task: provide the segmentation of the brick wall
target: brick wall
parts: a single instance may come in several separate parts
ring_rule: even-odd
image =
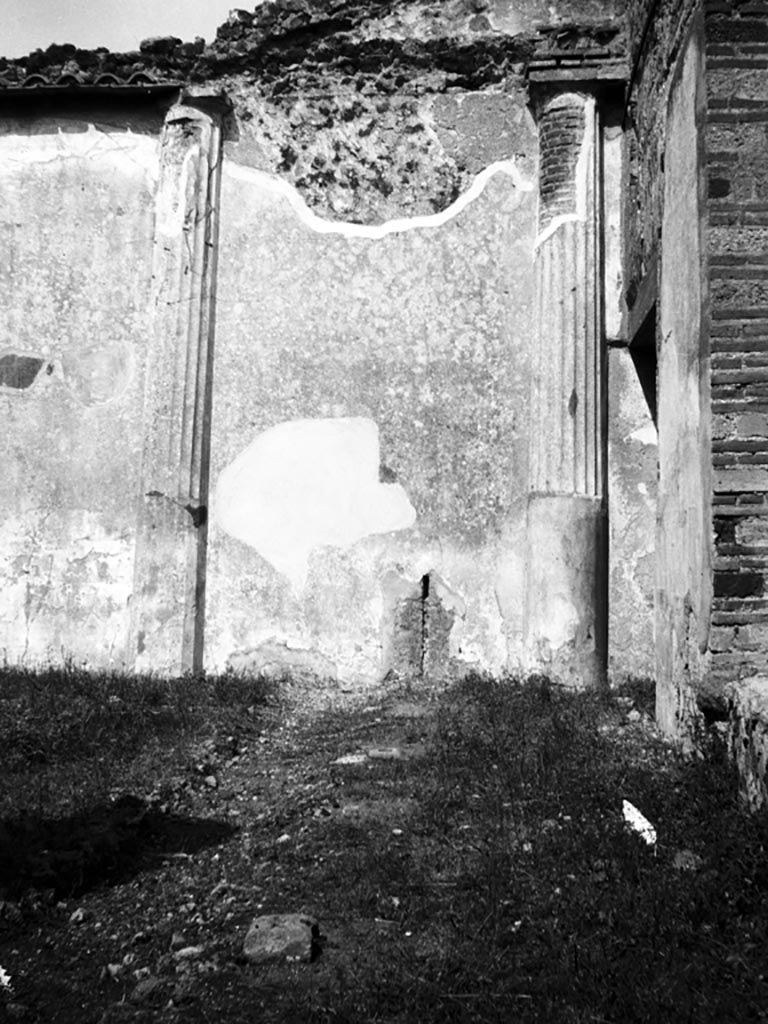
[[[709,202],[709,265],[711,304],[711,383],[714,484],[713,502],[715,555],[711,644],[713,683],[725,684],[768,668],[768,159],[768,4],[763,2],[728,2],[712,0],[706,3],[707,159]]]
[[[706,240],[709,292],[710,376],[713,488],[712,498],[713,578],[708,691],[717,695],[725,685],[756,672],[768,672],[768,159],[768,3],[760,0],[637,0],[628,5],[628,23],[633,72],[630,105],[631,174],[627,192],[627,258],[628,296],[638,286],[659,244],[662,210],[667,99],[674,69],[690,20],[696,10],[703,10],[705,22],[706,123],[700,126],[705,135],[708,201]]]
[[[541,152],[539,226],[540,230],[546,228],[557,216],[574,213],[576,209],[576,193],[575,172],[585,128],[584,102],[566,95],[546,109],[539,118],[539,143]]]
[[[627,242],[625,266],[628,296],[632,295],[651,265],[658,248],[662,215],[664,138],[667,97],[673,69],[697,4],[696,0],[630,0],[627,7],[627,17],[631,79],[627,125],[627,158],[628,178],[625,191],[625,217]]]

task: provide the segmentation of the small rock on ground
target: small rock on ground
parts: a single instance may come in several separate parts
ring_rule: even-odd
[[[698,855],[689,849],[683,849],[676,852],[673,861],[673,865],[677,870],[684,871],[695,871],[700,869],[703,865],[703,859]]]
[[[358,765],[366,763],[367,759],[367,754],[351,754],[343,755],[330,763],[333,765]]]
[[[397,760],[403,757],[401,747],[394,746],[392,747],[372,747],[367,749],[366,754],[370,759],[379,760]]]
[[[151,976],[141,979],[138,983],[131,994],[130,999],[134,1002],[140,1002],[148,1000],[159,993],[163,988],[163,982],[158,978]]]
[[[252,921],[245,939],[243,950],[245,958],[251,963],[259,964],[283,960],[296,960],[308,962],[312,959],[313,946],[319,936],[319,929],[316,920],[306,915],[298,914],[276,914],[257,917]]]

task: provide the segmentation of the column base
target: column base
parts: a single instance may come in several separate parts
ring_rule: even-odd
[[[134,572],[134,595],[132,601],[131,632],[135,672],[154,672],[164,677],[200,672],[202,668],[202,595],[205,571],[200,566],[200,546],[205,544],[204,526],[196,528],[189,509],[157,492],[145,498],[141,514]]]
[[[604,687],[607,683],[607,518],[602,499],[578,495],[536,493],[529,496],[527,516],[526,591],[524,626],[526,668],[529,672],[546,674],[556,682],[577,689]]]

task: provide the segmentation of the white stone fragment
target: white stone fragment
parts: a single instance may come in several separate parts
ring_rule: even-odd
[[[368,759],[366,754],[361,753],[343,755],[330,763],[333,765],[357,765],[364,764]]]
[[[657,839],[656,830],[644,815],[631,803],[625,799],[623,802],[623,815],[625,820],[630,827],[641,836],[648,845],[655,845]]]

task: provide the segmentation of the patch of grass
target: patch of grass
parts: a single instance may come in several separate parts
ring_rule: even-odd
[[[394,694],[368,705],[266,721],[257,710],[276,697],[260,684],[234,678],[171,682],[71,678],[60,681],[57,698],[38,690],[45,680],[19,677],[0,697],[3,715],[18,704],[27,716],[26,745],[14,738],[14,770],[3,772],[3,786],[40,771],[69,773],[84,784],[105,747],[120,758],[122,778],[153,789],[152,814],[143,805],[124,804],[119,826],[135,842],[134,814],[152,834],[172,815],[195,814],[196,828],[234,813],[232,828],[201,837],[190,856],[145,879],[115,871],[113,846],[101,847],[108,885],[80,898],[91,919],[110,923],[101,932],[70,929],[72,1011],[57,1007],[61,1024],[82,1020],[86,1005],[94,1019],[117,1020],[134,984],[127,968],[112,996],[92,984],[94,955],[114,964],[130,951],[132,966],[160,979],[162,998],[148,1019],[197,1021],[401,1024],[500,1022],[567,1024],[767,1021],[768,822],[743,813],[731,764],[717,732],[704,738],[702,756],[688,757],[659,738],[646,716],[651,688],[641,681],[610,695],[565,692],[542,678],[525,683],[474,676],[422,704],[420,717],[393,716]],[[324,937],[321,955],[312,963],[249,967],[238,956],[244,932],[255,913],[302,912],[317,916]],[[421,757],[372,759],[343,767],[332,764],[340,754],[408,744],[421,747]],[[180,970],[168,949],[171,932],[183,927],[185,942],[206,946],[206,963]],[[649,847],[622,819],[622,800],[630,800],[656,826],[657,842]],[[25,960],[24,939],[16,933],[0,961],[13,974]],[[34,992],[63,982],[36,957]],[[39,920],[29,938],[30,955],[41,947]],[[58,725],[48,719],[50,705],[63,717]],[[40,765],[31,752],[41,748],[49,759]],[[72,719],[90,715],[87,730]],[[49,813],[55,793],[42,800]],[[215,770],[216,788],[204,781]]]
[[[422,813],[409,826],[407,841],[394,841],[388,833],[336,836],[329,843],[341,851],[333,875],[350,880],[351,905],[372,918],[390,911],[410,936],[386,953],[386,969],[357,965],[353,987],[344,979],[315,1004],[312,1020],[323,1021],[642,1021],[763,1021],[768,992],[763,956],[768,938],[768,869],[764,863],[768,839],[765,821],[747,818],[738,807],[732,769],[715,737],[705,757],[688,761],[657,739],[626,724],[611,699],[564,692],[542,680],[527,684],[474,678],[453,689],[439,709],[429,760],[409,783],[420,796]],[[621,811],[624,797],[640,807],[658,829],[658,843],[652,849],[626,827]],[[685,849],[699,858],[693,871],[676,866],[675,857]],[[333,881],[317,879],[321,892]]]
[[[258,719],[268,703],[274,700],[274,687],[266,681],[234,675],[164,679],[111,672],[90,672],[71,666],[33,671],[21,668],[0,669],[0,749],[3,758],[0,779],[0,814],[33,810],[39,814],[62,812],[105,797],[114,789],[124,790],[135,782],[136,768],[157,772],[156,760],[176,760],[189,743],[213,730],[224,731],[230,727],[241,732],[251,719]]]

